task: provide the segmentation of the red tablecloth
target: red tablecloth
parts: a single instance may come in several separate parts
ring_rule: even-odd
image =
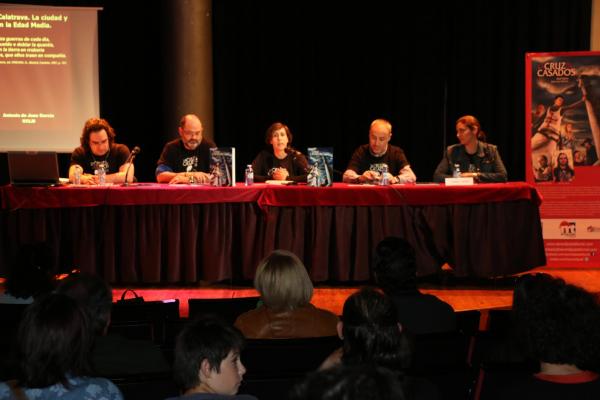
[[[381,239],[390,235],[403,237],[415,246],[419,275],[434,273],[447,262],[459,276],[495,276],[520,272],[546,264],[539,215],[540,195],[528,184],[515,182],[457,187],[438,185],[403,185],[380,187],[337,184],[329,188],[312,188],[301,185],[287,187],[258,184],[251,187],[215,188],[202,186],[142,184],[136,186],[29,188],[7,186],[0,188],[2,207],[0,211],[0,276],[16,261],[16,254],[21,244],[44,240],[54,249],[52,264],[57,273],[75,268],[100,274],[113,283],[128,284],[194,283],[199,281],[252,280],[258,262],[273,249],[288,249],[302,258],[313,281],[345,282],[369,280],[372,251]]]
[[[316,188],[303,185],[288,186],[257,184],[249,187],[239,184],[234,187],[218,188],[200,185],[139,184],[127,187],[117,186],[91,187],[80,187],[66,186],[45,188],[41,187],[21,187],[5,186],[1,188],[2,208],[11,210],[23,208],[46,208],[79,207],[106,205],[144,205],[230,203],[253,202],[262,207],[269,206],[279,207],[286,206],[294,207],[317,206],[379,206],[471,204],[523,200],[527,200],[539,205],[541,200],[537,190],[529,184],[521,182],[446,187],[442,184],[376,186],[352,185],[338,183],[331,187]]]

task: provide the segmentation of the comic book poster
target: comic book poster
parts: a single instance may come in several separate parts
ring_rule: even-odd
[[[600,152],[600,52],[565,52],[561,53],[530,53],[526,55],[526,169],[527,181],[535,185],[544,198],[540,211],[548,267],[600,267],[600,164],[597,157]]]
[[[310,147],[307,149],[308,153],[308,158],[309,170],[314,172],[309,173],[310,176],[314,175],[318,182],[312,186],[332,186],[333,182],[333,147]]]
[[[211,157],[210,161],[211,179],[211,185],[216,186],[235,186],[235,147],[224,147],[216,148],[210,148],[210,153]]]

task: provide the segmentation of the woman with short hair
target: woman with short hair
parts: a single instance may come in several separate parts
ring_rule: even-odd
[[[280,122],[275,122],[267,129],[265,139],[266,147],[257,155],[252,164],[254,172],[254,178],[256,182],[264,182],[268,180],[272,180],[302,182],[306,182],[307,176],[308,163],[306,157],[301,153],[291,147],[293,136],[288,126]]]
[[[260,294],[262,305],[256,309],[240,315],[234,324],[248,338],[290,338],[332,336],[336,335],[337,317],[329,311],[317,308],[310,303],[313,292],[313,286],[305,267],[296,255],[284,250],[275,250],[260,263],[255,274],[254,285]]]

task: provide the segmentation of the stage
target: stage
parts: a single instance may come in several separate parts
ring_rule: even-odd
[[[492,309],[506,309],[512,306],[512,294],[511,279],[485,280],[474,281],[454,280],[451,275],[447,275],[449,279],[446,283],[431,283],[423,282],[419,285],[422,292],[434,295],[448,303],[457,311],[478,310],[482,312],[482,324],[485,328],[486,312]],[[232,286],[219,284],[200,287],[151,287],[113,287],[113,301],[120,299],[123,292],[126,288],[134,289],[138,295],[143,296],[145,300],[159,300],[178,299],[180,303],[180,317],[188,317],[188,308],[187,299],[192,298],[225,298],[257,296],[258,294],[254,289],[247,286]],[[315,306],[329,310],[337,315],[341,314],[344,301],[350,295],[358,290],[360,286],[317,286],[314,291],[312,302]],[[537,268],[528,272],[545,272],[564,279],[569,283],[580,286],[593,293],[600,294],[600,270],[566,269],[551,269]]]

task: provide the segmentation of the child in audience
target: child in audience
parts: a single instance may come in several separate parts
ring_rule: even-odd
[[[168,400],[191,400],[222,399],[257,400],[251,395],[236,395],[246,371],[240,359],[240,352],[244,344],[244,339],[241,333],[235,328],[216,318],[207,317],[194,320],[187,325],[178,336],[175,351],[174,373],[175,379],[182,388],[182,396]]]
[[[53,293],[38,299],[26,309],[24,317],[19,328],[19,366],[16,380],[0,383],[0,399],[16,399],[73,400],[77,399],[96,400],[121,400],[122,396],[118,388],[107,379],[91,377],[90,352],[93,341],[93,333],[86,315],[74,300],[64,295]]]

